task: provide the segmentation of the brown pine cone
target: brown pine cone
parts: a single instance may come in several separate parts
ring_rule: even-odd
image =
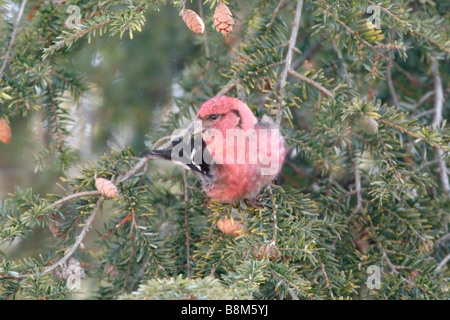
[[[12,134],[11,131],[11,129],[8,123],[5,118],[0,118],[0,141],[6,144],[7,144],[10,142]]]
[[[203,33],[205,28],[204,24],[202,20],[198,14],[193,11],[188,9],[184,9],[182,12],[182,18],[185,23],[188,27],[191,30],[196,33]]]
[[[229,9],[224,3],[220,3],[216,8],[213,17],[214,25],[217,31],[221,32],[224,36],[228,35],[232,30],[232,25],[233,27],[234,22],[231,11]]]
[[[229,235],[236,236],[241,235],[244,231],[244,226],[239,222],[235,220],[227,218],[221,218],[217,223],[218,228],[224,233]]]

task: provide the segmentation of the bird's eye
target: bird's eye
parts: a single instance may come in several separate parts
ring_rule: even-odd
[[[211,114],[209,117],[209,119],[214,120],[218,119],[219,115],[217,114]]]

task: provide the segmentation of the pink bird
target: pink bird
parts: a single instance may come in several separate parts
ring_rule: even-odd
[[[170,160],[179,163],[193,172],[200,179],[203,188],[208,196],[220,202],[229,203],[245,199],[253,202],[260,192],[262,188],[270,184],[278,175],[283,164],[286,152],[284,139],[281,134],[278,125],[265,115],[259,121],[248,106],[239,99],[226,96],[211,98],[202,105],[197,114],[197,121],[191,126],[187,136],[178,135],[172,138],[172,148],[146,150],[141,156]]]

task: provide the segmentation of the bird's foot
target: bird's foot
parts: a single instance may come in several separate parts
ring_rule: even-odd
[[[260,197],[256,199],[246,199],[247,202],[255,208],[260,209],[260,208],[264,208],[265,206],[264,200],[263,202]]]

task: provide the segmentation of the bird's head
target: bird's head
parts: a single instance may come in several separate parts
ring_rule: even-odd
[[[223,134],[229,129],[240,129],[245,130],[252,129],[257,122],[257,120],[250,108],[243,102],[237,98],[225,96],[219,96],[208,100],[201,106],[197,114],[197,120],[201,121],[203,131],[210,129],[220,130]]]

